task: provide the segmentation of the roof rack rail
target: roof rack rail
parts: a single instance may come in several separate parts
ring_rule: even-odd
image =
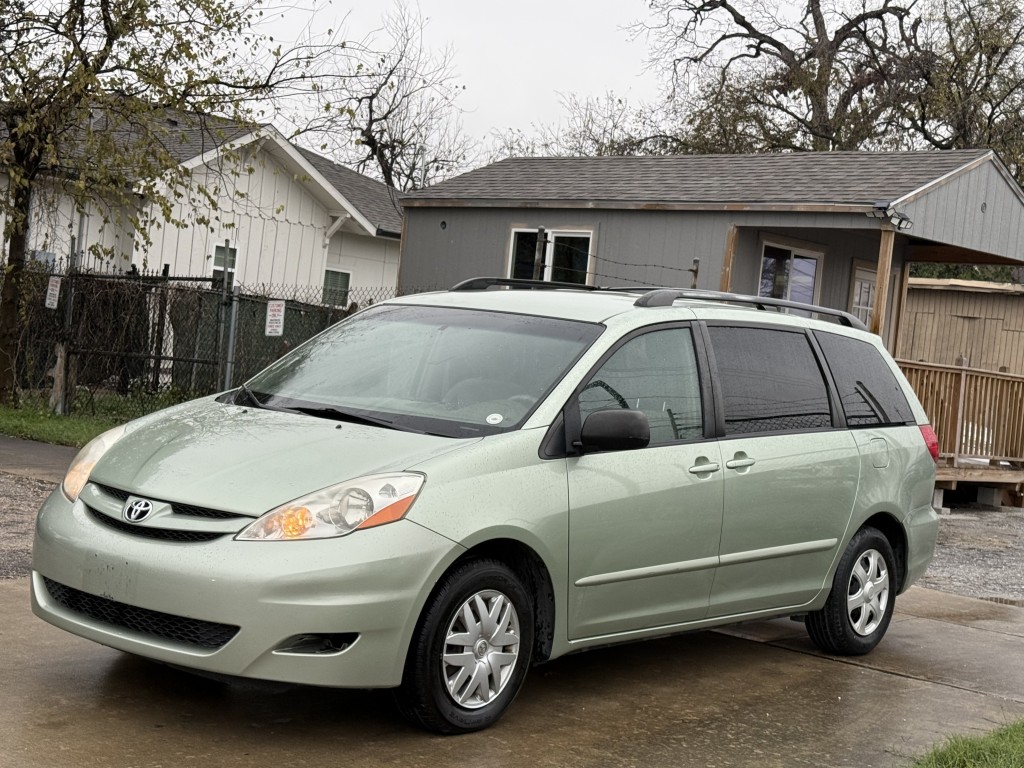
[[[448,291],[468,291],[485,290],[490,287],[499,286],[526,289],[572,289],[590,291],[645,293],[665,288],[662,286],[649,286],[645,285],[629,286],[597,286],[584,284],[515,278],[487,277],[477,277],[462,281],[451,287]]]
[[[634,305],[638,307],[658,307],[671,306],[676,299],[694,299],[746,305],[765,311],[768,307],[795,309],[835,317],[845,326],[867,331],[865,324],[856,316],[841,310],[810,304],[768,297],[757,297],[724,292],[692,289],[657,289],[648,292],[637,299]]]
[[[571,289],[595,291],[601,288],[583,284],[526,279],[490,277],[478,277],[462,281],[450,288],[449,291],[470,291],[485,290],[490,287],[499,286],[522,289]]]

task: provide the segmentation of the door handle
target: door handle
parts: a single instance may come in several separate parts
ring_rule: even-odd
[[[740,469],[752,466],[757,462],[745,454],[739,451],[733,459],[726,462],[726,467],[730,469]]]
[[[688,471],[692,474],[709,474],[720,470],[720,465],[717,463],[712,463],[706,460],[702,463],[698,458],[698,463],[690,467]]]

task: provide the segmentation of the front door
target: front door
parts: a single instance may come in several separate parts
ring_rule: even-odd
[[[581,420],[594,411],[607,408],[629,408],[644,411],[651,425],[651,444],[645,449],[591,454],[568,458],[569,502],[569,639],[593,637],[699,620],[706,615],[719,546],[723,501],[722,468],[717,441],[705,441],[701,383],[691,328],[671,326],[630,337],[599,366],[577,399]]]

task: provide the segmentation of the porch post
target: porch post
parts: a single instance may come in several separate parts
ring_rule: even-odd
[[[729,226],[727,233],[720,287],[721,292],[730,292],[734,254],[735,252],[738,233],[738,227],[734,224]]]
[[[883,225],[880,235],[880,244],[875,286],[875,299],[869,322],[869,331],[881,336],[888,306],[889,292],[888,288],[890,280],[895,231],[890,225]]]

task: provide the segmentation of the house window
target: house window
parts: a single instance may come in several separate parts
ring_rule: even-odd
[[[322,303],[326,305],[341,306],[347,306],[348,302],[348,294],[350,283],[350,273],[331,269],[326,269],[324,273],[324,278],[322,299]]]
[[[758,296],[769,297],[812,304],[817,303],[819,288],[819,264],[823,254],[764,243]]]
[[[541,279],[550,281],[587,284],[590,264],[591,232],[557,231],[545,232],[544,265]],[[538,234],[536,230],[515,230],[512,239],[511,277],[519,279],[532,279],[534,274],[534,265]]]
[[[229,248],[223,245],[217,245],[214,250],[213,267],[213,287],[217,289],[221,289],[224,278],[225,268],[225,260],[227,273],[228,286],[229,290],[233,284],[234,280],[236,261],[236,248],[232,247]]]
[[[859,267],[855,267],[852,285],[852,293],[849,311],[867,325],[875,302],[876,284],[876,270]]]

